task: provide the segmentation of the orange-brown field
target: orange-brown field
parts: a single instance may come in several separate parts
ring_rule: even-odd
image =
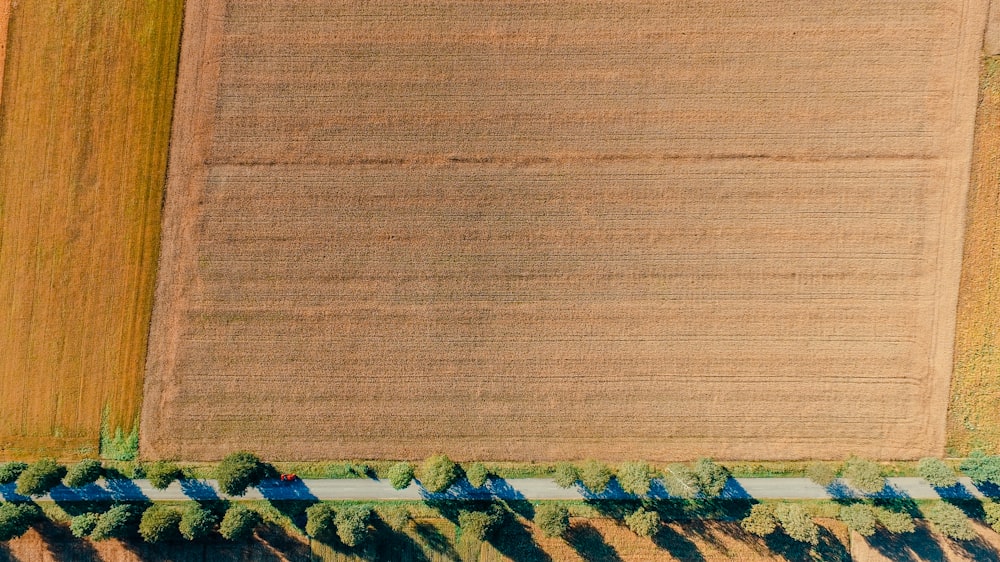
[[[906,458],[942,453],[980,52],[988,7],[987,0],[608,2],[379,2],[343,4],[314,0],[188,0],[142,425],[142,448],[146,456],[214,459],[236,448],[251,448],[272,459],[421,457],[440,449],[459,459],[645,458],[659,460],[706,455],[734,459],[842,457]]]
[[[157,253],[161,204],[181,17],[181,0],[138,2],[127,0],[22,0],[13,3],[0,0],[0,15],[10,8],[0,110],[0,458],[29,458],[41,453],[67,457],[96,451],[102,409],[110,408],[110,424],[130,427],[138,416]]]
[[[997,375],[1000,364],[1000,231],[997,218],[1000,214],[1000,56],[984,60],[976,126],[974,156],[969,193],[955,349],[955,368],[952,381],[947,435],[950,455],[964,455],[975,448],[1000,453],[1000,379]]]

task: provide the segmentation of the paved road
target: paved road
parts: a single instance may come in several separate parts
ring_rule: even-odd
[[[244,499],[375,500],[473,499],[538,500],[621,499],[633,498],[614,485],[604,494],[595,495],[576,487],[568,489],[561,488],[549,479],[493,479],[482,489],[476,489],[464,482],[441,494],[430,494],[415,484],[403,490],[395,490],[385,480],[367,479],[309,479],[287,484],[271,480],[247,491]],[[218,491],[217,482],[210,480],[188,480],[174,483],[165,490],[156,490],[145,480],[103,480],[96,484],[77,489],[58,487],[39,500],[72,501],[208,500],[228,497]],[[826,489],[805,478],[742,478],[730,480],[722,496],[730,498],[783,499],[828,499],[855,495],[839,482]],[[959,485],[943,490],[935,489],[919,478],[890,478],[881,496],[921,499],[984,497],[984,492],[965,477]],[[27,499],[16,494],[12,484],[0,486],[0,494],[7,500]],[[656,498],[670,497],[655,480],[650,496]],[[1000,495],[1000,489],[993,487],[984,491],[991,497]]]

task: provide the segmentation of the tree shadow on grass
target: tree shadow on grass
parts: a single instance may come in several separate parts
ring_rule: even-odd
[[[946,554],[930,532],[927,526],[923,524],[918,524],[914,533],[892,534],[882,528],[878,528],[875,534],[865,539],[869,546],[890,560],[902,562],[918,562],[922,560],[946,560]]]
[[[273,523],[264,523],[258,527],[255,533],[258,539],[271,551],[290,561],[308,561],[312,559],[312,554],[308,544],[289,535],[285,529]],[[276,556],[277,560],[281,558]]]
[[[659,530],[652,538],[653,542],[657,547],[666,551],[675,558],[686,561],[695,562],[705,562],[705,559],[695,543],[672,528],[668,526],[662,526]]]
[[[492,535],[489,542],[498,551],[507,558],[519,562],[551,562],[551,557],[539,547],[526,527],[514,517],[507,517]]]
[[[621,562],[622,558],[612,546],[606,543],[599,531],[587,522],[583,522],[572,525],[564,537],[569,545],[574,548],[583,560],[590,562]]]
[[[413,562],[430,562],[422,546],[406,533],[394,530],[377,518],[374,523],[373,541],[374,547],[374,560],[403,560]]]
[[[438,554],[445,557],[450,560],[458,561],[462,560],[450,540],[435,526],[431,524],[422,522],[415,522],[414,527],[415,532],[419,540],[425,547]]]
[[[794,540],[780,530],[773,533],[764,538],[764,542],[771,551],[780,555],[790,562],[816,559],[825,562],[850,562],[852,558],[847,548],[834,534],[824,527],[819,526],[819,541],[818,545],[813,545]]]

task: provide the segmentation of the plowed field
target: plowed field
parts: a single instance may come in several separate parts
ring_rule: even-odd
[[[660,460],[707,455],[725,458],[914,457],[943,451],[966,191],[987,0],[723,2],[379,2],[341,4],[317,0],[188,0],[142,428],[146,456],[211,460],[237,448],[252,448],[272,459],[423,456],[440,449],[462,459],[646,458]]]

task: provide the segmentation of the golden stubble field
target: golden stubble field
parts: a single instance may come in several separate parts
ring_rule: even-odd
[[[733,459],[865,456],[900,458],[942,453],[980,52],[988,7],[986,0],[721,2],[370,2],[188,0],[143,414],[142,445],[145,456],[208,460],[242,447],[275,459],[420,457],[441,449],[459,459],[684,458],[705,455]]]
[[[149,318],[151,314],[163,188],[182,12],[180,0],[138,2],[119,0],[20,0],[14,4],[2,0],[0,14],[10,8],[0,112],[0,458],[30,458],[41,453],[67,457],[96,451],[102,409],[110,409],[110,424],[130,427],[139,415]]]

